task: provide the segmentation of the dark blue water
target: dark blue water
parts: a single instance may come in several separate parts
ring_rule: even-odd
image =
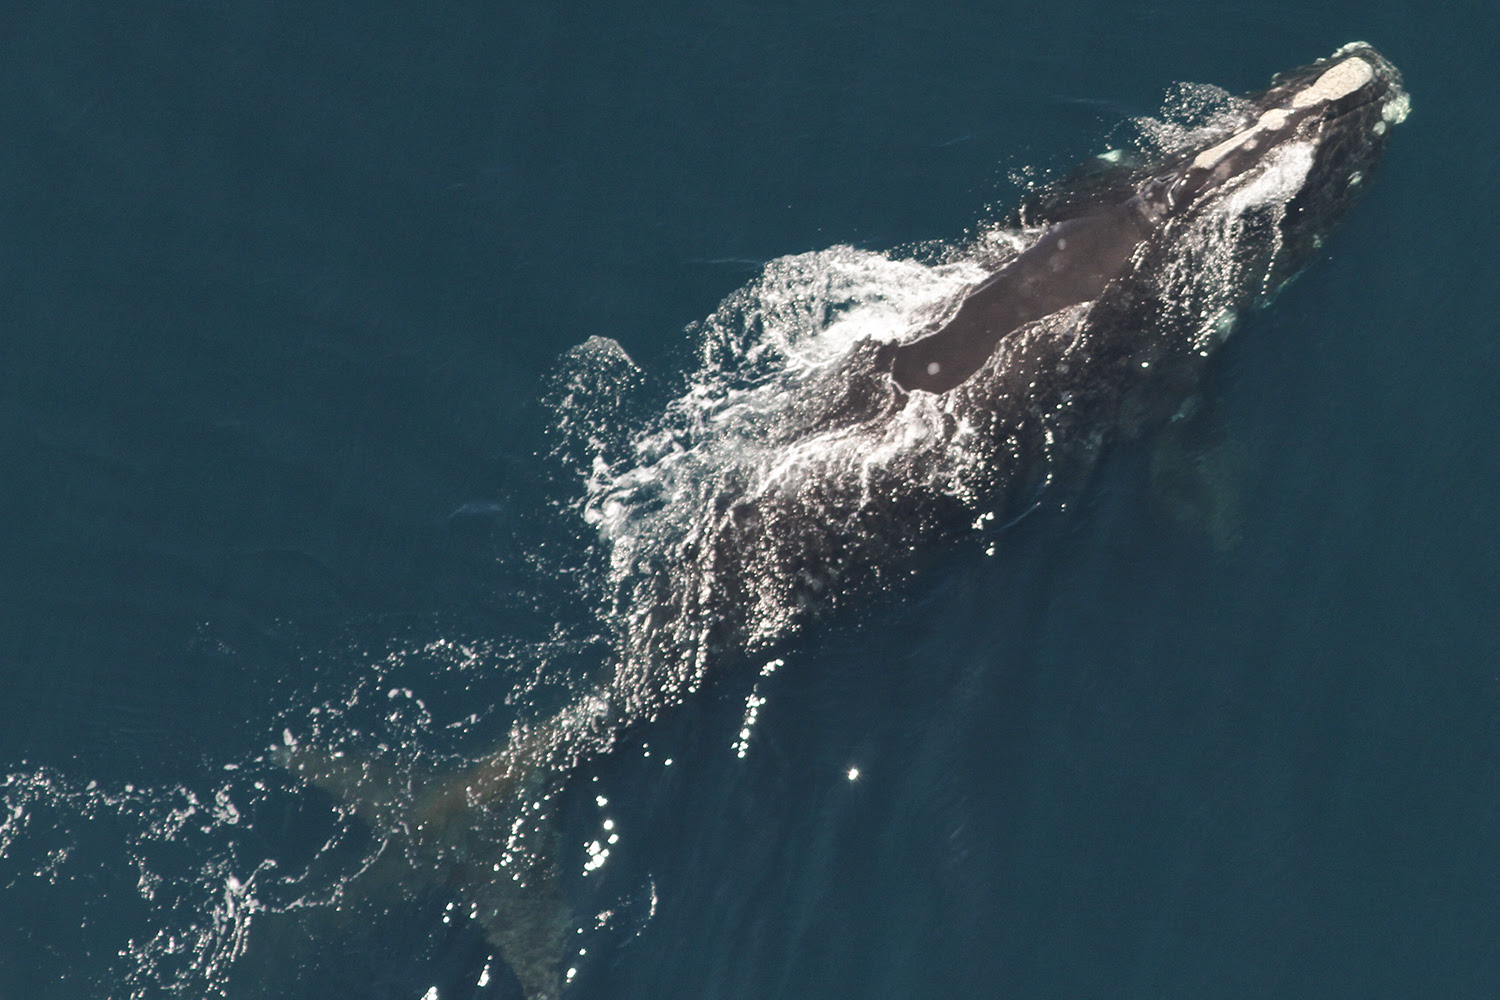
[[[749,668],[575,774],[560,810],[562,879],[579,928],[572,997],[1492,997],[1500,993],[1500,709],[1497,458],[1500,142],[1491,75],[1497,16],[1397,4],[1018,7],[726,5],[640,12],[605,4],[534,8],[139,4],[10,12],[0,57],[0,672],[0,996],[513,997],[515,985],[443,889],[377,885],[356,906],[322,905],[369,845],[262,756],[289,729],[337,728],[469,755],[501,740],[516,712],[551,709],[603,663],[602,624],[579,586],[591,568],[588,529],[566,508],[579,486],[549,458],[547,379],[560,353],[594,334],[617,338],[662,388],[694,364],[688,327],[778,256],[846,243],[881,250],[957,236],[1033,177],[1101,149],[1120,120],[1156,111],[1170,82],[1191,79],[1243,91],[1359,37],[1402,68],[1414,104],[1367,196],[1310,269],[1219,358],[1211,393],[1240,455],[1238,542],[1225,546],[1167,517],[1151,502],[1146,445],[1114,454],[1072,507],[1023,521],[992,557],[960,551],[908,589],[795,639],[770,678]],[[620,835],[604,865],[585,871],[605,818]],[[742,757],[735,750],[752,688],[764,700]]]

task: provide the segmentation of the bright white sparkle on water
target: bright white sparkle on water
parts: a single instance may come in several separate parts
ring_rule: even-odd
[[[859,780],[860,776],[860,769],[856,766],[852,766],[847,769],[846,776],[850,782],[855,782]]]

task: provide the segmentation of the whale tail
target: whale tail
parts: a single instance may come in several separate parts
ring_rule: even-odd
[[[384,763],[294,745],[277,748],[278,763],[305,782],[330,794],[365,824],[405,852],[404,876],[455,891],[484,930],[486,939],[516,976],[527,1000],[557,1000],[562,991],[562,970],[572,918],[557,877],[553,834],[542,787],[550,771],[534,740],[521,736],[464,771],[429,778]],[[516,833],[528,825],[526,838]]]

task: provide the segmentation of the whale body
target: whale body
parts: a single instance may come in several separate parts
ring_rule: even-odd
[[[1036,506],[1056,483],[1079,480],[1108,445],[1161,425],[1189,398],[1207,366],[1246,313],[1266,303],[1304,267],[1364,186],[1409,105],[1397,70],[1368,44],[1356,43],[1275,79],[1267,90],[1223,103],[1210,120],[1174,134],[1138,158],[1110,153],[1074,178],[1049,186],[987,239],[933,262],[901,260],[846,248],[778,260],[702,325],[703,367],[661,417],[582,464],[588,484],[580,507],[609,557],[606,617],[616,637],[607,679],[553,716],[517,724],[508,744],[456,775],[414,786],[342,755],[291,746],[282,760],[404,844],[407,862],[456,888],[533,1000],[560,995],[567,922],[544,835],[518,845],[521,816],[583,758],[608,751],[623,732],[682,702],[726,665],[771,650],[804,624],[911,576],[929,553],[969,533],[992,545],[996,529]],[[560,420],[586,423],[586,401],[630,382],[634,368],[619,345],[596,337],[569,357]]]

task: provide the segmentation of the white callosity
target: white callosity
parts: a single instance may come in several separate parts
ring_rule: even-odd
[[[1296,94],[1291,103],[1292,109],[1299,109],[1339,99],[1353,93],[1372,81],[1376,77],[1373,68],[1362,58],[1354,57],[1339,63],[1319,76],[1313,84]]]

